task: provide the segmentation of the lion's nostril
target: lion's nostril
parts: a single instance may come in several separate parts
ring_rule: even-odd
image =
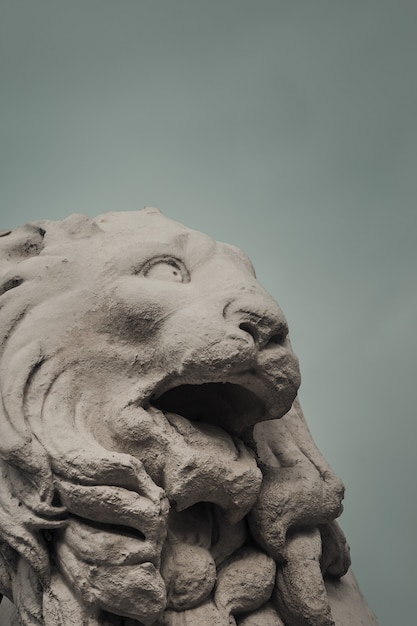
[[[246,321],[239,324],[239,329],[251,336],[255,344],[259,346],[259,348],[269,349],[274,347],[283,345],[288,335],[288,329],[286,325],[275,325],[275,328],[262,322],[258,322],[258,325]]]
[[[255,327],[251,324],[247,322],[242,322],[244,323],[239,324],[239,328],[250,335],[256,343],[258,340],[258,333]]]
[[[268,348],[272,348],[277,345],[281,346],[285,341],[288,333],[287,329],[283,328],[280,332],[273,334],[268,341],[265,347]]]

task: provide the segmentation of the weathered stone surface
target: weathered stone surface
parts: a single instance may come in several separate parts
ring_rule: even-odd
[[[106,214],[94,220],[75,215],[62,222],[41,222],[1,233],[0,339],[0,404],[0,591],[5,597],[0,608],[1,623],[7,626],[108,626],[344,626],[377,625],[351,575],[348,546],[335,520],[342,511],[343,486],[314,445],[296,396],[300,380],[297,360],[291,348],[286,320],[280,308],[256,280],[251,263],[242,252],[165,218],[154,208],[138,212]]]

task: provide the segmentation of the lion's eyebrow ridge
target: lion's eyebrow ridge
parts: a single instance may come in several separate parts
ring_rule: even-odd
[[[174,238],[173,243],[184,251],[189,269],[194,269],[214,255],[218,248],[218,245],[216,241],[210,237],[196,231],[190,231],[179,234]]]

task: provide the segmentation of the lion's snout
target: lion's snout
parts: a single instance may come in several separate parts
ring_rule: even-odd
[[[259,293],[255,293],[248,297],[237,297],[230,301],[223,309],[223,315],[231,330],[231,336],[242,339],[246,342],[253,343],[258,350],[261,350],[283,344],[287,338],[288,332],[288,326],[284,315],[279,307],[273,299],[260,291]]]
[[[239,373],[258,370],[261,362],[273,363],[277,372],[286,367],[288,358],[294,358],[288,337],[288,327],[285,317],[277,303],[263,289],[257,282],[239,283],[230,296],[230,288],[226,291],[220,289],[211,293],[208,303],[207,293],[201,294],[199,288],[194,298],[164,322],[164,360],[171,372],[187,377],[192,370],[193,382],[206,382],[207,375],[213,381],[225,380],[232,373]]]

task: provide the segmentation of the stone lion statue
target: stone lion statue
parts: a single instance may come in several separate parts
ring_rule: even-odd
[[[348,546],[336,520],[342,510],[343,485],[315,447],[296,397],[301,378],[282,311],[257,281],[250,261],[241,251],[167,219],[157,209],[107,214],[92,220],[76,214],[61,222],[37,221],[0,237],[1,280],[0,313],[1,356],[0,361],[0,591],[3,596],[1,624],[31,626],[316,626],[377,624],[351,576]]]

